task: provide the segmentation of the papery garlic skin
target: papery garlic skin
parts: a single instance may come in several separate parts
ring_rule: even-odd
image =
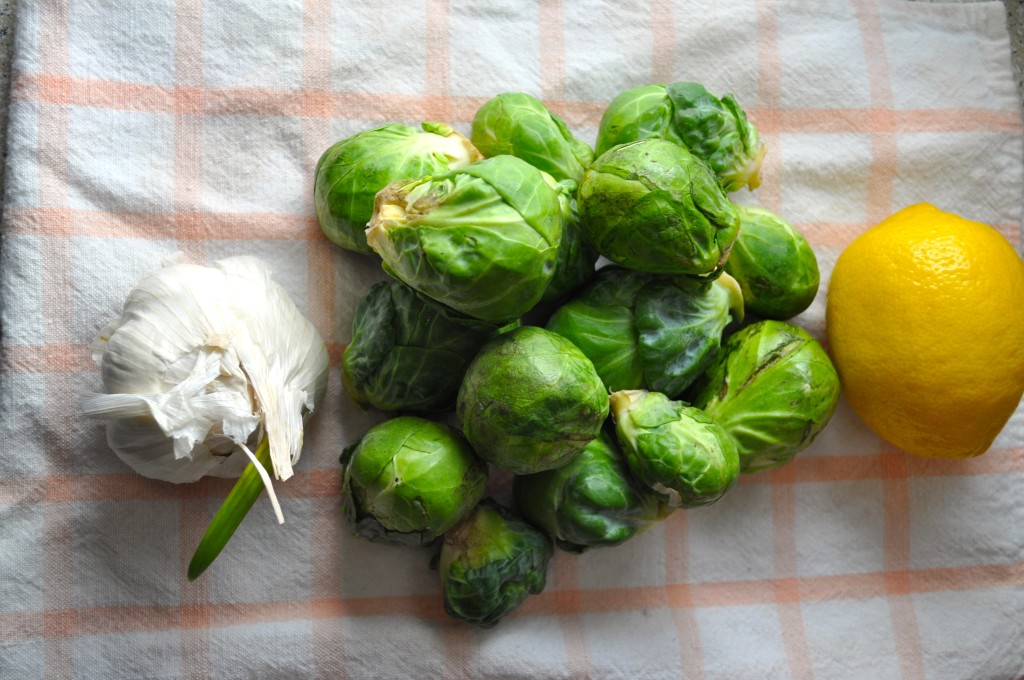
[[[111,419],[107,427],[107,442],[120,458],[142,475],[171,482],[193,482],[206,475],[237,477],[250,460],[239,445],[255,448],[259,438],[268,437],[274,477],[288,479],[302,452],[304,417],[318,409],[327,387],[328,353],[316,328],[304,317],[283,288],[272,280],[268,266],[255,257],[241,256],[221,260],[213,267],[182,263],[171,263],[144,279],[127,297],[121,316],[102,331],[93,346],[95,359],[100,365],[105,394],[85,399],[81,407],[85,416]]]

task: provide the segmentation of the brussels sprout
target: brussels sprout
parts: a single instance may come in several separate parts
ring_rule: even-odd
[[[740,231],[725,267],[726,271],[736,279],[742,290],[747,309],[764,318],[783,320],[793,317],[805,310],[813,301],[819,285],[819,270],[814,252],[802,234],[781,218],[762,208],[735,205],[741,224]]]
[[[726,192],[736,191],[746,185],[752,190],[760,185],[760,170],[765,149],[756,129],[730,93],[718,99],[699,83],[677,82],[667,85],[648,85],[630,89],[619,94],[605,111],[600,122],[596,150],[599,155],[617,145],[641,139],[658,138],[686,146],[694,154],[708,163]]]
[[[569,339],[592,361],[601,379],[610,391],[642,388],[677,396],[705,370],[719,349],[723,331],[731,317],[740,322],[743,316],[743,300],[738,286],[727,274],[711,283],[700,283],[680,277],[657,276],[610,266],[601,269],[587,289],[555,311],[546,324],[547,329]]]
[[[517,506],[524,517],[552,537],[558,547],[571,552],[582,552],[588,548],[618,545],[650,526],[668,514],[669,510],[662,504],[658,495],[635,479],[627,467],[612,437],[604,433],[585,447],[582,453],[563,467],[530,475],[516,476],[512,484]]]
[[[498,327],[462,317],[395,280],[376,283],[357,306],[353,323],[353,336],[342,357],[342,378],[344,387],[353,400],[364,408],[372,406],[382,410],[439,411],[453,409],[462,378],[470,361],[484,344],[499,331]]]
[[[749,326],[729,337],[716,360],[694,385],[690,402],[704,410],[736,440],[743,472],[754,472],[783,465],[808,446],[830,419],[838,401],[840,385],[836,371],[821,345],[803,329],[781,321],[765,320]]]
[[[393,124],[362,132],[334,144],[323,153],[315,167],[314,202],[317,218],[324,233],[333,242],[347,249],[368,253],[373,252],[366,241],[365,230],[372,215],[376,193],[391,182],[447,172],[465,166],[482,158],[478,150],[462,135],[442,123],[422,123],[422,130],[401,124]]]
[[[661,139],[648,139],[615,147],[596,159],[584,174],[578,193],[581,223],[585,236],[601,255],[628,268],[646,272],[688,275],[711,278],[720,273],[739,229],[739,219],[708,166],[683,147]]]
[[[575,185],[563,179],[562,188],[571,187],[560,195],[563,219],[563,233],[556,259],[555,271],[549,284],[542,295],[541,302],[546,303],[558,301],[574,292],[594,277],[596,263],[600,255],[584,238],[579,222],[578,204],[574,196],[568,191],[575,191]]]
[[[590,360],[567,339],[539,327],[523,326],[489,341],[472,361],[467,371],[457,398],[457,414],[465,435],[480,457],[492,464],[518,474],[529,474],[565,465],[599,434],[609,408],[607,393]]]
[[[484,628],[492,627],[522,603],[528,595],[540,593],[545,587],[547,567],[553,552],[550,540],[540,531],[519,519],[510,511],[489,499],[483,499],[471,514],[445,534],[437,561],[443,589],[445,610],[453,618],[466,621]]]
[[[383,422],[370,429],[363,438],[346,449],[341,458],[344,467],[343,488],[343,510],[352,531],[373,541],[406,545],[425,545],[437,538],[467,514],[482,499],[487,483],[487,470],[458,431],[444,424],[413,416],[401,416]]]
[[[685,145],[674,127],[674,107],[672,101],[668,98],[665,85],[651,84],[631,88],[622,92],[613,99],[603,113],[599,126],[595,149],[596,155],[600,156],[615,146],[643,139],[655,138],[662,139],[681,145]]]
[[[606,388],[611,391],[642,386],[645,381],[644,366],[640,356],[641,344],[636,327],[635,303],[640,293],[652,279],[651,275],[614,266],[607,266],[598,271],[593,281],[579,294],[558,308],[547,321],[547,329],[568,339],[590,359]]]
[[[476,113],[472,123],[471,141],[486,158],[503,154],[515,156],[548,173],[557,180],[569,179],[579,182],[586,167],[594,158],[593,150],[585,143],[575,138],[561,118],[551,113],[542,102],[525,93],[503,93],[485,102]]]
[[[548,175],[513,156],[496,156],[444,175],[392,183],[377,195],[374,213],[367,231],[367,242],[382,257],[385,270],[413,288],[467,316],[500,325],[517,319],[538,302],[552,277],[562,235],[563,217],[560,194],[564,190]]]
[[[641,390],[617,391],[611,395],[611,410],[619,443],[622,447],[628,466],[639,479],[656,491],[666,496],[668,504],[674,507],[694,507],[708,505],[718,500],[734,485],[739,473],[739,461],[736,444],[725,430],[703,411],[679,401],[674,401],[660,393]]]

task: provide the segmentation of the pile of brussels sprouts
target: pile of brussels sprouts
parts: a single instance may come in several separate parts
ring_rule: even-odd
[[[519,93],[499,94],[476,111],[470,140],[444,124],[389,125],[354,135],[329,147],[316,166],[315,203],[322,230],[340,247],[377,255],[390,278],[373,286],[358,305],[342,365],[343,385],[356,404],[393,413],[343,452],[343,510],[352,531],[373,541],[435,547],[446,611],[455,618],[490,627],[543,586],[553,546],[573,552],[620,544],[677,510],[713,504],[733,487],[739,475],[781,466],[807,447],[832,416],[840,391],[837,375],[823,348],[805,330],[785,321],[808,308],[820,282],[814,253],[798,230],[767,210],[733,204],[727,192],[758,186],[764,146],[755,127],[731,96],[717,97],[695,82],[637,87],[615,97],[601,119],[595,152],[534,97]],[[488,495],[488,470],[512,474],[512,507],[504,507]]]

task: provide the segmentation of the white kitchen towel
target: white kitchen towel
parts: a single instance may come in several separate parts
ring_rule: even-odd
[[[479,104],[501,91],[526,91],[545,101],[582,138],[593,143],[601,112],[618,91],[649,82],[698,80],[716,93],[733,92],[769,145],[760,189],[735,197],[777,211],[809,236],[824,275],[817,301],[796,321],[824,340],[823,310],[828,277],[838,252],[858,233],[907,204],[922,201],[994,225],[1020,250],[1023,188],[1021,118],[1002,3],[940,4],[876,0],[650,0],[552,0],[353,2],[318,0],[27,0],[18,3],[0,281],[0,678],[764,678],[1006,680],[1024,676],[1024,408],[1018,411],[989,454],[965,462],[922,461],[892,449],[865,428],[844,402],[816,444],[779,471],[748,476],[715,506],[680,513],[620,547],[554,556],[546,589],[490,631],[448,619],[428,551],[372,544],[348,534],[339,512],[340,450],[384,416],[356,408],[343,393],[337,367],[358,298],[382,274],[374,259],[340,251],[321,235],[312,208],[313,165],[331,142],[385,122],[444,121],[465,132]],[[277,487],[288,523],[278,526],[264,497],[205,576],[189,583],[184,568],[231,481],[209,480],[181,486],[142,479],[107,448],[102,424],[78,417],[78,401],[101,384],[87,347],[136,282],[176,250],[195,263],[246,253],[262,257],[330,344],[333,361],[327,403],[310,425],[296,476]]]

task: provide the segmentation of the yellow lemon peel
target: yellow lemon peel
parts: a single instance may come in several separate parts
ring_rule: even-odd
[[[927,457],[966,458],[986,452],[1017,406],[1024,391],[1024,262],[1010,243],[993,228],[922,203],[905,208],[857,237],[838,258],[829,285],[826,319],[830,349],[848,400],[856,412],[878,435],[911,454]]]

